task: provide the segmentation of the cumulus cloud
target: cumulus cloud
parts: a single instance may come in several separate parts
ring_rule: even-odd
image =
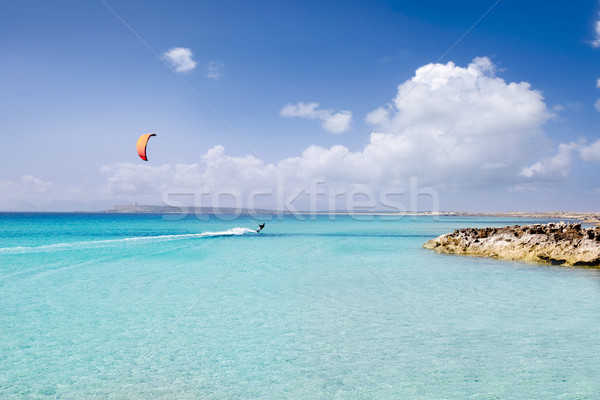
[[[140,191],[161,190],[170,186],[208,186],[213,190],[232,188],[245,192],[259,188],[272,187],[282,180],[289,186],[305,187],[310,181],[320,177],[328,179],[326,184],[337,187],[366,187],[376,190],[383,187],[407,185],[412,177],[418,177],[420,185],[449,186],[456,188],[492,185],[511,185],[526,181],[532,181],[548,173],[560,174],[567,170],[576,144],[562,144],[557,155],[526,168],[537,149],[536,141],[543,136],[542,126],[553,115],[547,108],[541,93],[525,82],[507,82],[496,76],[494,66],[488,58],[475,58],[466,68],[451,63],[426,65],[416,70],[414,76],[399,85],[396,96],[388,106],[378,108],[367,115],[367,120],[379,122],[376,132],[371,133],[368,144],[355,152],[340,144],[328,148],[314,145],[305,149],[300,155],[269,163],[253,156],[237,157],[227,155],[223,146],[218,146],[206,152],[197,164],[153,167],[147,165],[115,164],[103,167],[110,191],[121,193]],[[281,111],[281,115],[320,119],[319,115],[333,116],[334,112],[318,109],[318,103],[289,104]]]
[[[598,99],[595,103],[594,105],[596,109],[596,110],[600,111],[600,99]],[[599,88],[600,88],[600,78],[599,78],[596,83],[596,87]],[[600,24],[600,20],[598,23]]]
[[[33,190],[39,193],[46,193],[50,191],[52,187],[52,182],[46,182],[42,180],[31,175],[25,175],[21,177],[21,181],[25,187]]]
[[[578,102],[567,102],[563,104],[557,104],[552,107],[552,111],[558,113],[565,111],[580,111],[584,108],[582,103]]]
[[[47,200],[49,196],[56,195],[56,191],[52,182],[45,181],[32,175],[23,175],[20,179],[15,181],[11,180],[0,180],[0,209],[17,211],[24,210],[33,210],[37,207],[22,199],[27,199],[35,202]]]
[[[542,133],[541,127],[551,116],[540,92],[532,89],[528,83],[507,82],[495,76],[495,67],[488,58],[475,58],[466,68],[451,63],[426,65],[418,69],[412,78],[398,86],[398,92],[388,109],[381,107],[367,115],[367,122],[377,124],[377,132],[371,133],[370,142],[363,151],[348,154],[345,158],[354,159],[357,167],[353,168],[357,174],[363,168],[370,171],[370,175],[384,181],[402,181],[407,176],[420,176],[430,184],[445,183],[464,185],[514,180],[531,151],[534,139]]]
[[[350,125],[352,121],[352,112],[344,110],[337,112],[327,109],[318,109],[319,103],[315,102],[307,103],[300,102],[296,104],[288,104],[281,110],[280,115],[284,117],[298,117],[312,119],[318,119],[322,121],[322,127],[327,131],[336,134],[342,133],[350,129]]]
[[[226,155],[223,146],[216,146],[201,156],[199,163],[154,166],[146,164],[122,163],[112,163],[101,167],[101,174],[105,175],[106,183],[104,194],[128,198],[155,203],[159,201],[167,201],[172,197],[177,203],[182,195],[185,204],[191,205],[190,201],[197,205],[206,205],[206,202],[220,193],[237,193],[245,196],[257,189],[271,189],[272,198],[281,172],[274,164],[268,164],[253,156],[237,157]],[[287,184],[294,185],[291,181],[287,180]],[[190,194],[199,198],[190,198]],[[288,177],[294,175],[289,171]]]
[[[572,154],[577,152],[582,160],[588,162],[600,161],[600,138],[587,146],[584,138],[577,142],[563,143],[559,144],[556,154],[554,156],[545,158],[521,170],[521,175],[528,178],[537,177],[551,178],[562,177],[567,175],[573,159]]]
[[[563,143],[559,145],[557,154],[552,157],[541,160],[528,167],[521,169],[521,175],[530,178],[536,176],[567,176],[572,160],[572,153],[580,148],[580,144],[572,142],[568,144]]]
[[[189,174],[189,170],[193,171],[197,169],[197,164],[188,165],[184,164],[153,166],[145,164],[122,163],[116,162],[111,164],[102,166],[100,170],[101,174],[106,175],[107,185],[103,191],[107,194],[142,194],[140,195],[154,194],[167,188],[176,185],[188,186],[189,182],[185,180]]]
[[[581,157],[584,161],[600,161],[600,139],[587,146],[583,146],[579,148],[579,152]]]
[[[208,78],[214,79],[216,80],[223,76],[222,69],[224,66],[224,64],[220,62],[215,60],[211,60],[206,68],[207,72],[205,76]]]
[[[274,164],[266,164],[258,158],[250,155],[243,157],[226,156],[224,147],[220,145],[208,150],[201,158],[199,163],[152,166],[147,164],[121,163],[117,162],[102,166],[100,172],[106,176],[107,184],[105,194],[140,194],[144,195],[175,188],[190,190],[198,189],[202,186],[217,189],[224,189],[239,188],[245,190],[250,190],[257,186],[270,186],[279,172]]]
[[[591,41],[591,45],[596,48],[600,48],[600,13],[599,15],[598,20],[595,21],[594,28],[594,39]]]
[[[192,60],[193,54],[189,48],[176,47],[170,49],[163,54],[164,59],[174,68],[176,72],[189,72],[195,69],[196,65],[196,62]]]

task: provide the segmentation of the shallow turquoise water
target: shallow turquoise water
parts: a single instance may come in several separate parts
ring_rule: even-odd
[[[271,220],[260,235],[253,232],[258,222],[250,218],[201,220],[191,217],[181,220],[154,215],[64,214],[0,214],[0,399],[68,399],[222,399],[300,399],[600,399],[600,270],[564,268],[487,259],[438,255],[420,248],[427,239],[465,226],[500,226],[533,221],[483,218],[355,220],[350,217]]]

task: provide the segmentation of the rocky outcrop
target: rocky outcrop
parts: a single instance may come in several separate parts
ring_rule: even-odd
[[[600,267],[600,227],[583,229],[579,223],[575,224],[560,222],[562,223],[539,224],[523,226],[518,225],[499,228],[486,228],[478,229],[472,228],[460,229],[448,234],[440,236],[425,243],[423,247],[444,254],[455,254],[491,257],[508,260],[520,260],[547,263],[552,265],[585,266]]]

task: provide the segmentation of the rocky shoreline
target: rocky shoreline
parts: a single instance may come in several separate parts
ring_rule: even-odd
[[[438,253],[493,257],[499,259],[529,261],[555,265],[600,267],[600,227],[588,228],[582,228],[581,223],[561,223],[538,224],[521,226],[517,225],[499,228],[465,228],[440,236],[425,243],[423,247],[427,249],[431,249]]]

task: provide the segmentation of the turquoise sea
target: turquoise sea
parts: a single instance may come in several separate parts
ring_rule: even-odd
[[[259,235],[255,231],[258,221],[248,217],[220,219],[153,215],[77,214],[0,214],[0,399],[600,399],[600,270],[557,267],[480,258],[439,255],[420,247],[426,240],[461,227],[505,226],[539,221],[480,218],[357,219],[336,217],[266,219],[266,228]]]

